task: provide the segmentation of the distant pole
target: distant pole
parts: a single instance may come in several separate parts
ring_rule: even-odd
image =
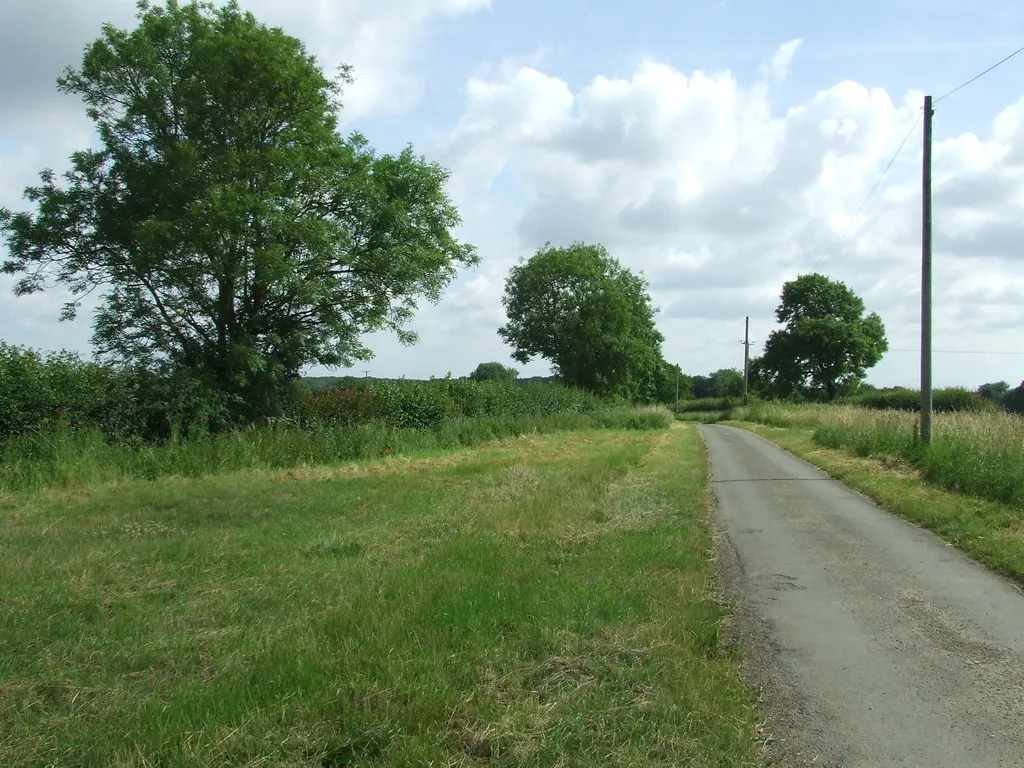
[[[748,380],[749,358],[749,348],[750,344],[749,337],[749,315],[745,320],[744,356],[743,381],[743,403],[745,407],[748,403]]]
[[[921,412],[920,439],[925,444],[930,444],[932,437],[933,394],[932,389],[932,201],[931,197],[932,175],[932,125],[933,109],[931,96],[925,96],[924,103],[922,183],[922,252],[921,329]]]
[[[364,378],[367,379],[369,378],[370,371],[368,370],[364,370]]]

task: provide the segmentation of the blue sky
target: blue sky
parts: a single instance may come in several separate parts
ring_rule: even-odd
[[[460,95],[467,73],[507,57],[528,57],[543,51],[545,70],[565,79],[574,88],[582,87],[596,75],[627,75],[643,57],[653,56],[684,71],[729,69],[742,79],[755,76],[760,66],[782,42],[803,38],[799,65],[778,95],[780,103],[799,103],[818,90],[847,79],[901,94],[913,88],[939,95],[1024,43],[1024,8],[1010,1],[981,4],[903,0],[864,2],[805,0],[774,4],[763,0],[680,2],[666,0],[600,1],[496,0],[489,9],[463,16],[433,30],[415,56],[429,71],[424,101],[414,114],[429,116],[443,130],[458,117],[462,103]],[[994,72],[960,96],[944,127],[951,131],[971,130],[970,112],[979,108],[993,114],[1017,91],[1022,78],[1018,67]]]
[[[362,131],[380,150],[393,151],[407,143],[452,168],[451,192],[464,213],[463,236],[478,245],[484,264],[458,278],[439,305],[423,309],[415,322],[422,343],[405,349],[387,337],[372,337],[376,358],[365,367],[378,375],[422,376],[466,373],[482,360],[510,360],[497,334],[503,274],[545,241],[600,240],[625,264],[648,275],[665,339],[665,356],[693,374],[742,363],[742,318],[749,313],[754,340],[765,340],[783,280],[816,268],[847,282],[885,319],[893,349],[916,349],[920,138],[918,132],[828,260],[823,257],[912,125],[921,94],[941,94],[1024,44],[1024,7],[1014,2],[764,2],[729,0],[698,2],[542,2],[538,0],[251,0],[242,4],[305,41],[325,64],[354,63],[357,80],[346,101],[345,127]],[[1024,316],[1024,262],[1014,249],[1024,227],[1024,65],[1021,55],[942,103],[936,115],[936,349],[1024,352],[1016,337]],[[18,206],[20,190],[43,165],[57,166],[90,136],[77,105],[55,95],[52,82],[62,64],[75,63],[104,20],[128,26],[135,10],[131,0],[73,4],[65,0],[8,0],[0,15],[0,104],[0,204]],[[89,323],[57,324],[58,296],[0,300],[0,339],[47,348],[62,346],[88,351]],[[1024,356],[937,354],[936,382],[975,386],[983,381],[1024,379]],[[893,351],[868,377],[877,384],[916,384],[915,354]],[[547,373],[546,363],[536,360],[523,373]]]

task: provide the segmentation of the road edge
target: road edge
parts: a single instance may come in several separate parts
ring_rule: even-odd
[[[796,428],[777,428],[753,422],[736,422],[719,425],[741,430],[810,465],[904,523],[933,535],[966,558],[1003,580],[1024,595],[1024,564],[1019,546],[1014,553],[999,538],[1000,527],[981,526],[980,521],[1010,517],[1016,526],[1020,512],[1010,505],[961,494],[925,480],[916,470],[900,470],[880,460],[857,456],[849,451],[815,445],[813,450],[795,449],[793,445],[777,441],[765,431],[774,429],[789,433],[794,440],[800,439]],[[898,493],[906,495],[927,494],[934,508],[941,509],[965,528],[958,536],[946,530],[938,519],[929,520],[910,506],[902,506],[903,497],[893,498],[897,491],[894,483],[903,483],[908,487],[898,489]],[[869,471],[877,483],[874,487],[862,474]],[[973,522],[980,526],[973,530],[965,530]]]
[[[740,678],[756,695],[757,706],[763,720],[757,727],[757,736],[762,757],[768,766],[779,768],[825,767],[805,746],[798,725],[803,707],[795,689],[787,680],[778,662],[780,651],[773,637],[771,622],[759,618],[746,598],[748,579],[737,552],[720,519],[718,500],[710,467],[705,500],[706,515],[714,546],[713,556],[716,574],[716,598],[728,609],[721,625],[723,648],[737,648],[741,652]],[[714,425],[699,425],[697,431],[706,451],[708,447],[703,430]]]

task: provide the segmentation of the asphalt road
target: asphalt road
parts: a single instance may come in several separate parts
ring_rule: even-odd
[[[1024,594],[929,533],[896,518],[807,463],[745,431],[722,426],[700,428],[710,451],[720,530],[719,560],[727,589],[740,603],[729,635],[745,646],[745,677],[762,688],[768,720],[763,734],[772,758],[791,766],[1024,768]]]

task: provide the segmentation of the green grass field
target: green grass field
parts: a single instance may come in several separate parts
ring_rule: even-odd
[[[4,766],[461,766],[757,766],[754,699],[737,677],[737,659],[718,644],[722,607],[714,595],[704,452],[693,429],[680,425],[670,430],[573,432],[517,438],[432,458],[395,457],[343,466],[252,471],[201,478],[169,478],[0,496],[0,764]]]

